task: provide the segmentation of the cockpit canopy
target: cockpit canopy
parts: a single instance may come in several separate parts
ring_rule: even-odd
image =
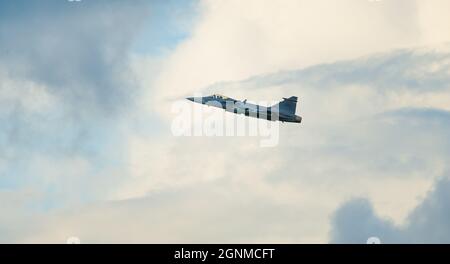
[[[226,100],[230,98],[219,94],[215,94],[211,96],[213,97],[211,98],[217,99],[221,99]]]

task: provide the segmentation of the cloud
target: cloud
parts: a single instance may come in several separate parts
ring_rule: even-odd
[[[80,112],[86,111],[111,111],[124,104],[133,92],[131,89],[124,89],[127,73],[127,63],[128,49],[147,13],[148,6],[142,1],[136,1],[132,4],[126,4],[120,1],[88,1],[81,3],[68,3],[64,1],[49,1],[20,1],[13,3],[3,3],[1,16],[0,39],[3,51],[0,55],[3,67],[12,78],[21,78],[45,85],[49,92],[58,96],[60,100],[64,100],[66,105],[75,108],[70,110]]]
[[[374,210],[370,202],[365,199],[354,199],[342,206],[333,218],[332,243],[344,243],[363,244],[371,237],[376,237],[381,238],[383,242],[389,241],[395,241],[395,228],[392,222],[380,219],[375,215]]]
[[[119,139],[124,135],[123,118],[134,106],[133,99],[138,91],[131,72],[129,47],[148,13],[148,2],[135,0],[131,5],[120,1],[85,1],[78,3],[48,0],[44,1],[31,1],[1,2],[0,7],[0,99],[0,159],[2,179],[1,187],[10,189],[34,188],[39,192],[45,193],[47,198],[44,202],[50,207],[73,202],[87,201],[95,197],[106,197],[109,191],[101,187],[106,179],[113,185],[120,181],[120,169],[114,169],[112,164],[118,163],[123,146]]]
[[[331,238],[331,243],[363,243],[370,237],[378,237],[384,243],[449,243],[450,228],[449,224],[450,216],[448,213],[450,207],[448,194],[450,190],[450,181],[447,176],[436,182],[433,190],[429,192],[424,200],[408,215],[406,223],[398,227],[388,220],[376,215],[370,202],[366,199],[354,199],[343,204],[335,213],[333,217],[333,226]]]
[[[212,221],[218,229],[229,230],[229,236],[218,236],[228,243],[233,236],[240,242],[282,241],[287,242],[327,242],[330,225],[329,216],[341,203],[355,196],[370,197],[375,210],[383,217],[389,217],[395,225],[403,223],[408,214],[419,202],[419,198],[427,192],[435,179],[447,170],[448,144],[448,118],[447,105],[439,98],[448,98],[449,91],[442,81],[448,79],[446,52],[436,53],[428,48],[396,51],[290,71],[256,76],[240,81],[219,83],[205,89],[209,92],[220,92],[240,98],[252,94],[253,98],[281,97],[287,94],[299,94],[301,99],[299,113],[305,120],[300,129],[294,126],[280,126],[280,144],[274,149],[260,149],[255,138],[164,137],[159,143],[144,135],[132,139],[129,150],[133,165],[131,175],[135,175],[125,187],[119,197],[150,197],[156,193],[160,195],[195,188],[195,192],[180,193],[181,198],[172,200],[162,208],[154,207],[150,211],[157,215],[165,215],[164,219],[173,219],[164,211],[170,208],[175,210],[181,206],[198,206],[204,214],[194,214],[182,217],[187,225],[171,236],[169,242],[192,242],[201,241],[211,235],[209,230],[199,230],[189,223]],[[260,223],[270,230],[267,240],[257,235],[250,235],[258,232],[248,227],[248,237],[241,236],[236,232],[244,220],[232,221],[238,215],[252,216],[226,205],[224,211],[235,212],[227,216],[227,227],[215,218],[216,203],[201,203],[196,200],[196,191],[206,201],[216,201],[218,195],[230,193],[240,200],[254,202],[258,196],[266,204],[275,203],[280,222],[292,224],[296,218],[301,224],[291,226],[292,236],[285,234],[286,230],[276,225],[270,218],[258,217]],[[425,65],[434,65],[436,73],[423,78]],[[178,223],[169,222],[160,225],[165,229],[178,228]],[[146,241],[153,241],[153,236],[137,237]],[[152,234],[152,227],[141,227]],[[395,77],[389,73],[395,68]],[[187,230],[197,230],[186,235]],[[262,212],[255,212],[255,217]],[[154,159],[157,163],[148,162]]]
[[[98,167],[75,156],[66,161],[47,157],[36,159],[31,168],[49,178],[50,186],[61,186],[62,182],[53,180],[65,172],[51,165],[56,161],[62,170],[69,168],[74,175],[64,178],[67,186],[79,186],[87,189],[81,193],[89,199],[89,194],[98,195],[83,206],[73,206],[66,202],[63,209],[34,213],[35,225],[9,238],[22,242],[62,242],[69,236],[78,236],[85,242],[270,242],[327,242],[330,229],[329,216],[344,200],[363,195],[370,198],[376,211],[383,217],[390,217],[395,225],[403,223],[410,210],[418,205],[418,198],[428,191],[432,182],[447,169],[448,146],[448,115],[436,98],[446,96],[450,90],[443,85],[437,89],[426,90],[426,86],[432,86],[448,76],[444,70],[446,53],[430,55],[428,50],[409,50],[316,66],[294,71],[257,76],[242,81],[218,84],[207,89],[219,89],[231,94],[247,94],[251,90],[257,99],[270,95],[300,94],[301,98],[299,113],[306,118],[301,127],[281,126],[279,147],[264,149],[259,148],[257,138],[247,137],[216,138],[194,137],[170,137],[169,126],[161,122],[158,134],[129,129],[120,142],[125,146],[120,162],[114,170],[98,171]],[[422,80],[422,64],[435,64],[438,73]],[[390,84],[391,75],[385,74],[389,67],[398,69],[395,86]],[[113,188],[110,171],[121,181]],[[100,202],[98,196],[112,198],[108,201]],[[222,232],[218,233],[204,227],[209,225]],[[368,76],[376,76],[377,82],[372,83]],[[76,175],[96,176],[76,179]],[[373,225],[384,227],[374,220]],[[108,186],[102,185],[108,178]],[[364,213],[370,217],[370,209]]]
[[[369,54],[389,51],[399,48],[409,48],[439,44],[450,41],[450,34],[439,25],[449,24],[448,17],[444,15],[445,11],[440,15],[435,17],[430,10],[443,9],[449,4],[444,1],[406,1],[402,0],[375,2],[354,0],[336,1],[307,1],[286,0],[284,1],[214,1],[202,1],[201,17],[192,32],[192,36],[179,46],[163,65],[161,73],[154,85],[158,87],[165,87],[148,99],[159,106],[160,100],[177,97],[192,93],[220,80],[238,80],[254,75],[306,67],[314,65],[357,58]]]
[[[5,43],[0,58],[11,65],[0,67],[0,165],[2,196],[11,206],[7,208],[8,217],[0,221],[0,232],[5,233],[5,241],[30,242],[63,242],[70,236],[78,236],[84,242],[326,242],[331,228],[329,217],[342,202],[358,196],[369,197],[371,204],[359,202],[364,217],[371,220],[368,229],[390,230],[401,224],[435,180],[448,169],[448,146],[449,54],[447,46],[415,48],[430,43],[420,32],[428,30],[429,15],[423,15],[419,1],[384,1],[378,4],[349,0],[344,4],[327,1],[286,1],[281,4],[273,2],[205,1],[200,3],[200,16],[187,38],[166,57],[155,57],[137,53],[130,55],[130,49],[147,15],[145,2],[94,1],[84,5],[56,4],[8,5],[1,9],[0,38]],[[171,114],[169,97],[181,97],[196,90],[218,92],[241,99],[258,100],[277,99],[287,95],[300,96],[299,114],[305,118],[300,126],[280,126],[280,144],[274,148],[259,149],[259,137],[173,137],[170,130]],[[379,223],[373,212],[392,221]],[[50,11],[66,15],[47,18]],[[401,18],[397,16],[399,10],[407,10]],[[36,46],[28,47],[25,43],[34,41]],[[32,223],[26,222],[27,216],[36,220]],[[225,118],[240,118],[230,114]]]

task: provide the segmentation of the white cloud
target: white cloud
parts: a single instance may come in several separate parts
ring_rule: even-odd
[[[444,110],[440,97],[448,95],[446,64],[447,53],[435,53],[427,49],[399,51],[326,65],[321,65],[296,71],[284,72],[252,77],[248,80],[218,84],[209,88],[237,94],[270,93],[274,90],[279,94],[302,94],[299,113],[305,117],[301,126],[281,126],[280,145],[273,149],[260,149],[255,138],[174,138],[168,137],[156,144],[152,137],[134,138],[129,150],[136,176],[123,190],[123,197],[148,197],[186,190],[210,189],[207,193],[200,191],[203,201],[213,201],[225,193],[245,202],[259,196],[262,201],[289,208],[278,213],[283,224],[298,222],[297,226],[290,226],[296,231],[290,237],[283,228],[278,229],[276,222],[258,220],[270,229],[270,236],[264,237],[249,234],[245,237],[234,233],[235,241],[244,242],[282,241],[287,242],[328,242],[329,216],[341,202],[356,196],[371,198],[378,213],[398,224],[403,224],[407,216],[429,189],[433,181],[448,169],[445,161],[449,154],[445,145],[448,131],[446,123],[439,119],[440,111]],[[182,193],[183,206],[198,206],[194,211],[200,210],[209,213],[182,218],[187,222],[183,228],[176,222],[167,222],[159,227],[175,227],[178,233],[166,238],[171,242],[196,242],[210,237],[209,229],[196,230],[195,222],[212,222],[224,229],[221,222],[216,222],[215,208],[218,204],[197,202],[193,193]],[[152,208],[152,212],[170,219],[165,210],[179,208],[179,202],[169,199],[171,203],[162,208]],[[234,224],[232,228],[238,228],[243,222],[232,222],[236,214],[250,216],[234,208],[226,207],[232,213],[226,218]],[[435,65],[435,74],[424,76],[424,65]],[[219,242],[233,241],[231,236],[221,236]],[[149,237],[138,237],[144,241],[154,241]],[[193,230],[197,233],[191,233],[186,230]],[[258,211],[255,215],[264,214]],[[250,233],[257,231],[249,229]]]
[[[165,63],[155,87],[160,87],[158,94],[152,98],[153,102],[165,98],[181,97],[218,81],[242,79],[251,75],[303,67],[321,63],[353,58],[377,52],[389,51],[393,49],[426,45],[437,41],[434,35],[439,35],[439,42],[450,41],[450,35],[444,27],[435,27],[436,24],[447,25],[448,16],[433,17],[430,10],[448,10],[440,6],[443,2],[398,0],[373,3],[368,1],[355,0],[335,1],[302,1],[287,0],[281,1],[202,1],[202,17],[192,32],[192,37],[180,45]],[[427,34],[439,30],[431,36]]]
[[[40,114],[55,110],[57,107],[57,101],[54,95],[48,92],[48,88],[44,84],[38,83],[28,80],[19,80],[11,78],[5,69],[0,69],[0,105],[3,115],[9,112],[14,111],[14,107],[19,107],[24,109],[29,114]]]
[[[450,3],[445,0],[420,0],[418,1],[416,0],[419,5],[419,17],[420,33],[423,39],[422,42],[424,45],[439,44],[450,41],[450,34],[448,30],[447,31],[447,26],[450,22],[449,12],[450,8]]]
[[[68,152],[66,146],[49,156],[31,158],[30,175],[46,174],[35,181],[49,182],[63,193],[69,188],[71,200],[83,186],[90,185],[80,196],[92,195],[89,205],[78,208],[71,206],[57,210],[43,211],[35,224],[9,234],[8,239],[23,242],[63,242],[72,235],[89,242],[328,242],[329,216],[341,202],[355,196],[368,196],[379,213],[401,224],[418,202],[417,198],[424,195],[433,181],[448,168],[448,125],[439,121],[448,106],[445,99],[449,97],[448,51],[440,47],[437,53],[416,49],[390,53],[394,49],[447,41],[447,33],[429,30],[447,19],[443,14],[433,18],[429,10],[436,7],[422,1],[384,1],[377,3],[353,0],[337,1],[233,1],[202,1],[202,16],[192,32],[192,36],[180,45],[166,61],[136,56],[131,66],[119,64],[127,74],[114,76],[128,85],[114,87],[125,92],[137,83],[147,94],[127,111],[108,121],[99,118],[95,110],[71,100],[88,117],[77,137],[66,140],[78,151]],[[301,126],[281,126],[280,146],[261,150],[258,138],[245,137],[241,138],[173,138],[170,133],[170,99],[178,98],[198,90],[210,91],[214,89],[231,96],[255,100],[276,98],[293,94],[301,96],[299,113],[305,118]],[[94,106],[99,106],[109,91],[104,86],[93,85],[100,91],[86,96]],[[9,83],[34,87],[33,91],[44,94],[45,87],[32,82],[5,79]],[[108,58],[125,56],[127,44],[119,41],[120,49],[108,49]],[[107,81],[113,74],[100,55],[99,69]],[[23,218],[22,212],[9,207],[12,217],[7,224]],[[68,125],[68,131],[78,120],[67,120],[62,116],[52,120]],[[7,95],[28,106],[27,96],[18,98],[9,87]],[[70,85],[65,87],[69,93],[79,91]],[[256,75],[244,81],[217,83],[223,81],[244,79]],[[116,38],[133,35],[127,30]],[[377,56],[368,56],[375,52],[388,52]],[[46,96],[42,102],[54,102]],[[68,98],[61,94],[61,104]],[[43,109],[45,104],[30,109]],[[0,100],[9,98],[2,93]]]
[[[428,112],[425,107],[439,108],[439,102],[431,100],[425,104],[411,98],[439,97],[449,89],[444,85],[448,74],[442,71],[445,52],[430,56],[427,50],[413,52],[405,51],[308,68],[303,70],[258,76],[242,82],[222,83],[216,89],[265,93],[276,87],[280,94],[302,94],[299,112],[306,120],[299,126],[281,126],[280,144],[277,148],[260,149],[257,138],[245,137],[218,138],[196,137],[170,137],[170,124],[161,126],[162,134],[148,134],[129,128],[121,140],[126,149],[119,173],[120,184],[111,184],[110,178],[96,175],[97,182],[88,181],[95,189],[107,178],[109,183],[100,191],[109,191],[108,199],[122,201],[97,203],[77,209],[73,207],[40,215],[35,227],[15,238],[22,242],[59,242],[76,235],[84,242],[316,242],[327,242],[330,229],[329,217],[339,204],[357,195],[370,198],[381,215],[401,224],[427,191],[434,180],[448,168],[445,162],[449,154],[446,147],[448,124],[440,121],[439,110]],[[420,68],[425,63],[441,65],[435,69],[439,73],[422,80]],[[61,161],[62,168],[93,168],[80,159]],[[64,170],[42,168],[52,162],[48,160],[36,169],[51,176],[61,174]],[[391,109],[398,97],[402,97],[404,110]],[[386,73],[395,69],[395,77]],[[426,90],[430,85],[434,85],[435,90]],[[417,111],[408,111],[412,107],[419,107]]]

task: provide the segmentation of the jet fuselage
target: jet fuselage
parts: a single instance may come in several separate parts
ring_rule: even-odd
[[[187,99],[193,102],[223,109],[226,111],[251,117],[274,121],[297,123],[301,123],[302,119],[300,116],[295,115],[297,97],[284,98],[283,101],[273,106],[269,107],[248,103],[247,100],[241,101],[221,95],[210,95],[212,96],[198,97],[188,97]]]

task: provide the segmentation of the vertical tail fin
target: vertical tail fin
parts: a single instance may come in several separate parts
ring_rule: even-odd
[[[279,111],[282,112],[295,115],[296,111],[296,106],[298,101],[298,97],[294,96],[287,98],[283,98],[283,101],[282,101],[276,105],[274,105],[279,107]]]

